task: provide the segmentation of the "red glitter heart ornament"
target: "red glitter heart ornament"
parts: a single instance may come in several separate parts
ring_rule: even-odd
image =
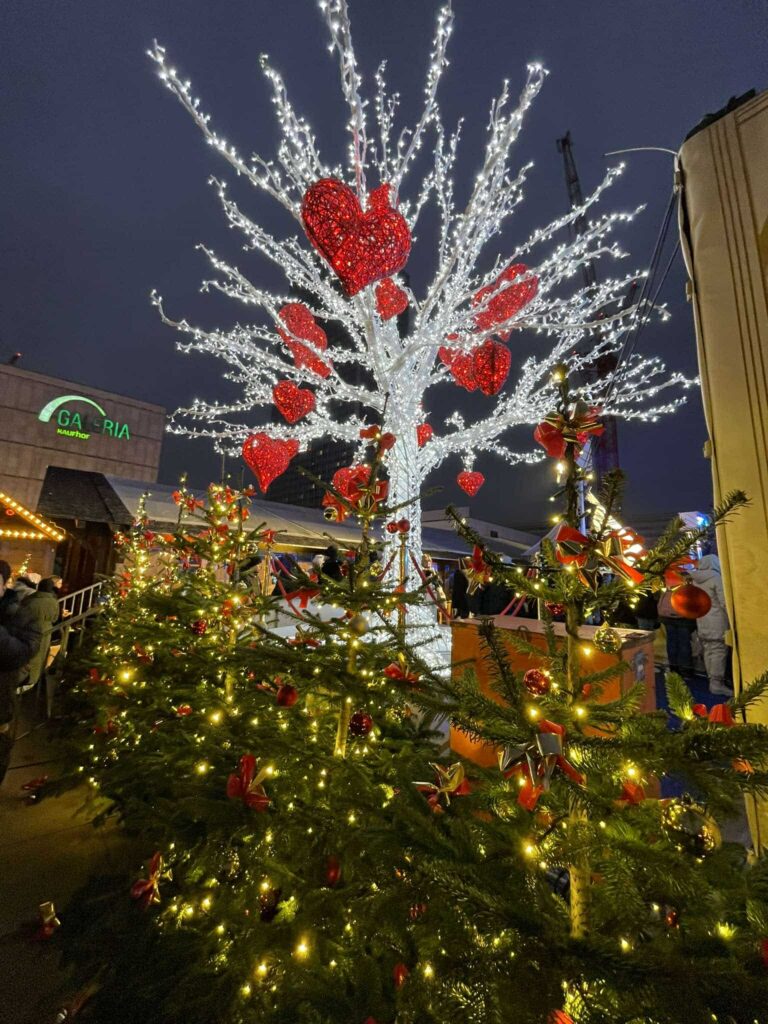
[[[475,496],[484,483],[485,479],[484,475],[477,471],[463,471],[458,474],[456,479],[459,486],[470,496]]]
[[[475,376],[473,353],[461,351],[443,346],[438,349],[438,356],[443,364],[448,367],[456,383],[463,387],[470,392],[476,390],[478,385]]]
[[[307,341],[317,349],[324,351],[327,346],[327,337],[325,332],[316,321],[310,310],[301,303],[288,303],[279,310],[279,317],[286,325],[288,332],[278,328],[278,332],[292,355],[297,368],[304,367],[324,378],[330,376],[332,365],[323,361],[306,345],[294,339],[299,338]]]
[[[424,447],[433,436],[433,428],[428,423],[418,424],[416,429],[418,448]]]
[[[276,407],[287,422],[293,424],[315,409],[315,396],[311,390],[299,388],[293,381],[282,381],[273,388],[273,400]]]
[[[386,278],[377,285],[375,290],[377,311],[382,319],[386,321],[404,312],[408,306],[408,294],[402,289],[390,278]]]
[[[355,192],[340,180],[327,178],[317,181],[306,191],[302,205],[302,219],[309,241],[324,257],[338,276],[348,296],[354,295],[371,283],[394,274],[404,267],[410,253],[411,237],[407,223],[401,214],[391,207],[389,197],[390,186],[385,183],[369,194],[368,209],[363,213]]]
[[[496,325],[505,322],[515,315],[537,295],[539,282],[537,275],[532,275],[515,284],[507,284],[527,272],[528,268],[525,264],[510,264],[492,283],[479,290],[473,298],[474,307],[486,302],[485,308],[475,316],[475,322],[479,331],[489,331]],[[498,333],[500,338],[505,341],[509,338],[511,331],[507,329]]]
[[[485,395],[493,395],[499,392],[507,377],[511,366],[511,355],[507,347],[490,339],[473,350],[473,374],[477,385]]]
[[[270,438],[266,433],[256,433],[249,436],[243,445],[242,454],[245,461],[256,477],[261,491],[265,493],[272,482],[288,468],[292,459],[299,452],[299,442],[295,440],[284,440]]]

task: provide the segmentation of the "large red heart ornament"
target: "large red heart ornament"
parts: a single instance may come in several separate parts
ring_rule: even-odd
[[[245,461],[256,477],[262,493],[266,492],[271,483],[289,467],[291,461],[299,451],[299,442],[295,440],[284,440],[270,438],[266,433],[256,433],[249,436],[243,445],[242,454]]]
[[[528,271],[526,264],[509,264],[494,281],[477,292],[471,302],[475,306],[486,303],[485,308],[475,316],[475,322],[479,331],[489,331],[496,325],[505,322],[515,315],[537,295],[539,282],[537,275],[531,275],[516,284],[508,284]],[[505,341],[509,338],[511,330],[498,331],[498,336]]]
[[[457,484],[470,496],[475,496],[484,483],[485,479],[484,475],[477,471],[463,471],[457,475]]]
[[[299,388],[293,381],[282,381],[273,388],[273,401],[278,410],[289,423],[295,423],[315,408],[315,396],[311,390]]]
[[[401,214],[389,205],[389,185],[384,184],[369,194],[368,209],[364,212],[353,189],[337,179],[320,179],[308,188],[302,203],[302,220],[309,240],[335,271],[348,295],[354,295],[371,283],[394,274],[404,267],[410,253],[411,237],[407,223]]]
[[[493,395],[498,393],[506,380],[511,366],[511,355],[508,348],[496,341],[489,339],[473,350],[472,359],[474,380],[484,395]]]
[[[325,332],[316,321],[310,310],[301,303],[288,303],[281,308],[278,315],[289,330],[285,331],[278,327],[278,332],[293,356],[294,364],[297,368],[305,367],[323,378],[327,378],[331,373],[332,365],[322,360],[307,346],[296,340],[296,338],[306,340],[317,349],[324,351],[327,346],[327,337]]]

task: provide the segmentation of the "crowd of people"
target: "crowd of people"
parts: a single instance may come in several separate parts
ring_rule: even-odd
[[[16,702],[18,694],[37,685],[46,669],[54,630],[60,618],[58,595],[63,584],[60,577],[41,578],[39,574],[31,572],[20,575],[12,582],[12,571],[8,562],[0,559],[0,783],[4,777],[9,766],[14,737]]]

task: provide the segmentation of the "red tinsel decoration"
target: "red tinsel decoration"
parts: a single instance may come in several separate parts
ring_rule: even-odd
[[[295,339],[307,341],[318,350],[325,351],[327,344],[327,335],[317,322],[309,309],[303,303],[288,303],[281,308],[278,315],[289,330],[285,331],[278,328],[278,332],[293,356],[294,364],[297,368],[305,367],[324,379],[331,374],[332,365],[323,361],[308,346]]]
[[[463,471],[458,474],[456,479],[459,486],[471,497],[475,496],[485,481],[484,475],[477,471]]]
[[[317,181],[306,191],[302,205],[302,219],[309,241],[323,255],[337,275],[348,295],[354,295],[371,283],[394,274],[404,267],[410,253],[411,237],[407,222],[390,204],[389,185],[383,184],[369,194],[368,209],[363,212],[355,192],[340,180],[328,178]]]
[[[242,454],[245,461],[256,477],[261,491],[265,493],[272,482],[287,469],[291,461],[299,451],[299,442],[295,440],[284,440],[270,438],[267,434],[259,432],[249,436],[243,446]]]
[[[478,330],[487,331],[513,317],[534,298],[538,290],[538,276],[532,275],[515,284],[507,284],[526,272],[528,268],[523,264],[511,264],[496,279],[493,283],[478,291],[472,300],[475,307],[487,301],[486,308],[476,315],[475,320]],[[511,329],[498,332],[498,336],[505,341],[510,337]]]
[[[293,381],[280,381],[273,389],[273,398],[275,406],[288,423],[293,424],[315,409],[315,396],[311,390],[299,388]]]
[[[425,446],[431,439],[434,433],[432,426],[427,423],[423,423],[418,425],[416,429],[418,447],[420,448]]]
[[[506,380],[511,366],[511,354],[505,346],[490,339],[473,350],[472,356],[473,374],[476,384],[485,395],[493,395],[498,393]]]
[[[390,278],[386,278],[377,285],[375,290],[377,311],[382,319],[386,321],[404,312],[408,306],[408,294],[402,289]]]

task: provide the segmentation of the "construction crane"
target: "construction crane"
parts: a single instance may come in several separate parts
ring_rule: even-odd
[[[603,417],[604,433],[598,438],[593,438],[591,442],[591,456],[593,469],[599,482],[608,471],[619,468],[619,459],[617,425],[615,417]],[[571,134],[567,132],[563,137],[557,139],[557,148],[563,159],[567,192],[571,209],[575,209],[583,205],[583,195],[573,154]],[[600,357],[589,367],[584,370],[585,381],[592,383],[612,376],[617,366],[617,356],[612,353]],[[598,281],[595,266],[591,260],[582,265],[582,274],[586,288],[593,288]],[[586,216],[582,213],[571,223],[571,231],[576,238],[585,232],[587,225]],[[634,281],[625,300],[625,306],[632,303],[637,285]]]

